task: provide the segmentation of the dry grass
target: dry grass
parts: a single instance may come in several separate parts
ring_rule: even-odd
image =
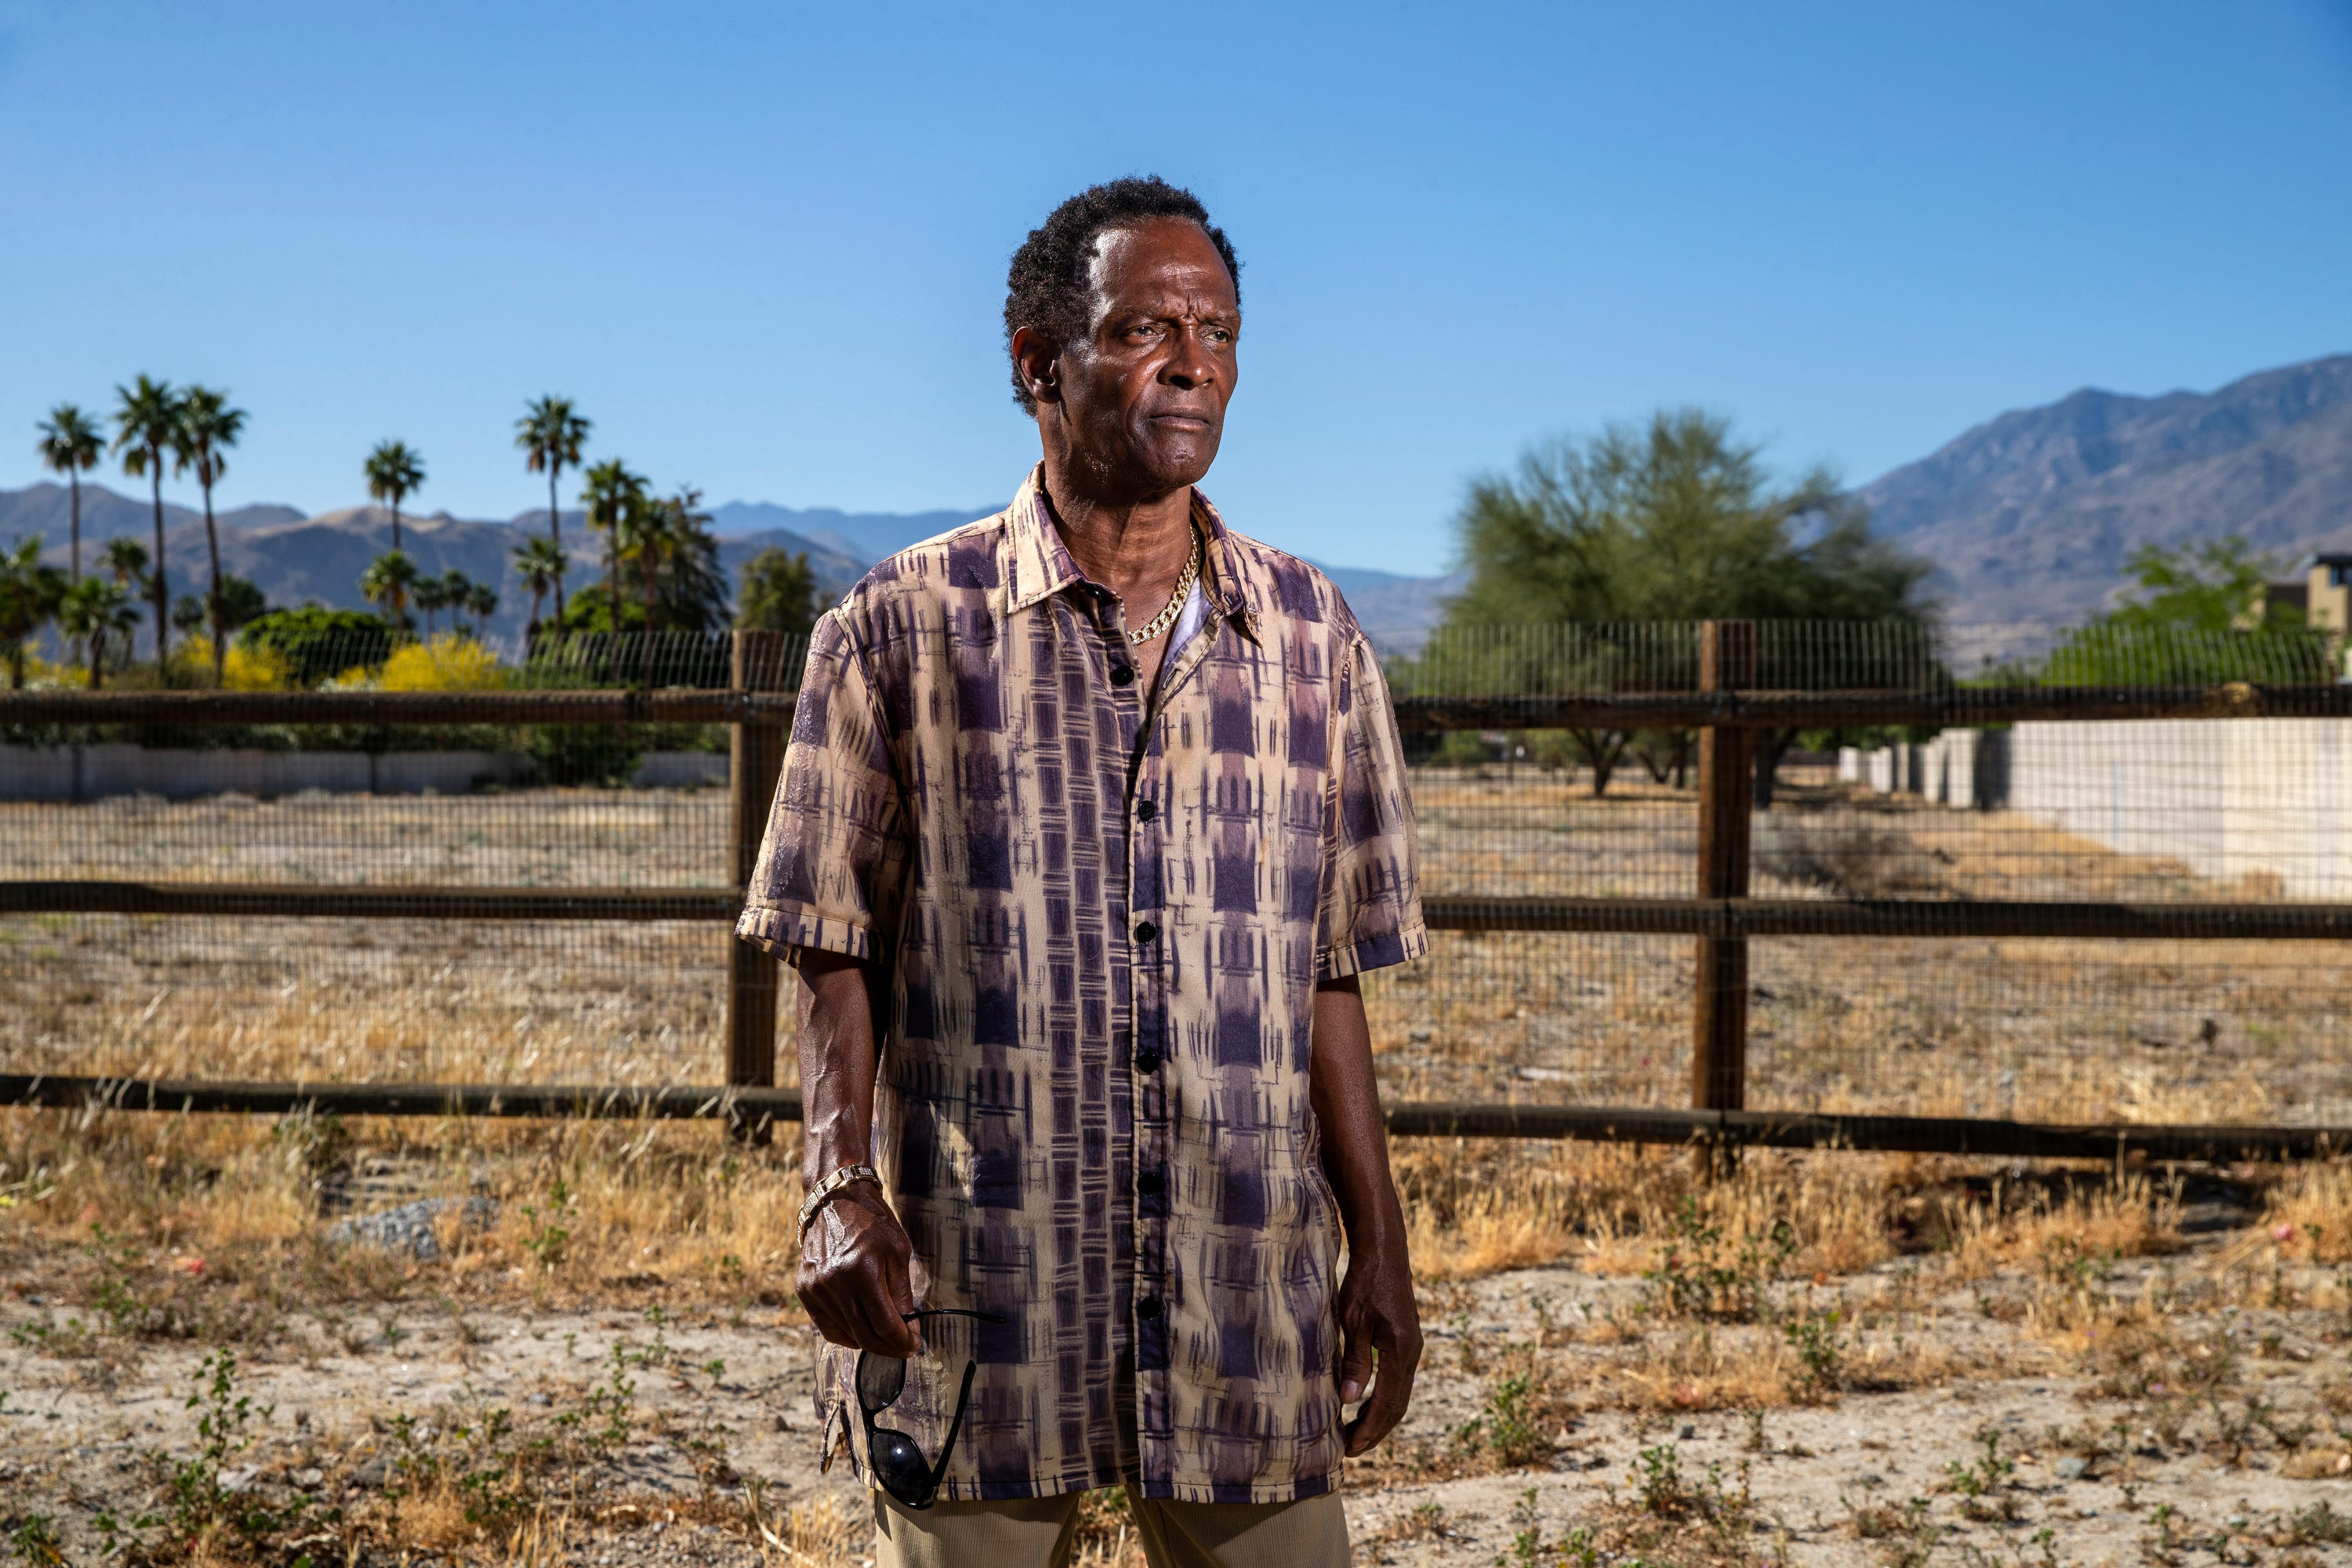
[[[403,1291],[406,1276],[368,1249],[333,1249],[320,1240],[321,1213],[420,1197],[480,1195],[498,1201],[495,1222],[478,1231],[444,1216],[445,1261],[435,1287],[460,1296],[524,1298],[539,1305],[603,1300],[783,1304],[788,1300],[793,1218],[801,1195],[796,1137],[762,1149],[731,1143],[716,1126],[656,1122],[338,1121],[6,1110],[0,1120],[0,1252],[19,1277],[64,1269],[97,1282],[110,1270],[131,1275],[161,1312],[205,1282],[204,1299],[280,1310],[292,1300],[373,1299]]]

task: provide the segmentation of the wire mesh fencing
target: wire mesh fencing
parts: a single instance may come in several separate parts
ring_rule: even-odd
[[[2315,634],[1758,624],[1729,665],[1699,623],[1443,630],[1387,667],[1407,742],[1433,933],[1430,957],[1367,983],[1384,1089],[1391,1100],[1674,1108],[1692,1103],[1704,980],[1694,944],[1736,942],[1747,1107],[2091,1121],[2352,1124],[2351,996],[2338,977],[2352,878],[2352,731],[2336,647]],[[742,730],[714,719],[678,723],[64,721],[40,716],[36,691],[0,703],[0,1073],[625,1085],[709,1083],[741,1062],[743,961],[725,918],[746,870]],[[505,649],[453,638],[372,647],[323,639],[226,672],[299,717],[315,694],[786,691],[803,658],[796,641],[592,637]],[[1747,746],[1737,896],[1703,900],[1708,849],[1706,736]],[[789,1009],[768,1031],[784,1082],[792,1063]]]

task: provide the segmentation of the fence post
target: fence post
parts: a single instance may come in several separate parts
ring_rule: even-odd
[[[1696,1110],[1745,1109],[1748,952],[1746,936],[1727,934],[1697,937],[1695,978],[1692,1106]],[[1752,803],[1753,731],[1734,726],[1706,726],[1700,731],[1698,766],[1697,897],[1709,900],[1745,897],[1748,891]],[[1699,686],[1709,692],[1751,689],[1757,679],[1757,631],[1751,621],[1707,621],[1701,625]],[[1712,1146],[1698,1152],[1703,1172],[1715,1173],[1737,1155],[1728,1146]]]
[[[769,1088],[774,1083],[780,963],[749,943],[730,938],[727,1020],[727,1085]],[[750,885],[782,766],[787,734],[779,721],[730,725],[730,884],[740,890]],[[732,634],[730,688],[739,692],[782,689],[782,633],[740,629]],[[730,1123],[737,1135],[765,1142],[770,1129],[764,1121],[751,1125],[739,1119]]]

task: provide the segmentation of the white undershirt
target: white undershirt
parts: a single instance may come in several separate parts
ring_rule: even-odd
[[[1196,574],[1191,589],[1165,646],[1160,676],[1163,679],[1171,669],[1179,655],[1186,645],[1203,626],[1206,617],[1206,604],[1201,576]]]

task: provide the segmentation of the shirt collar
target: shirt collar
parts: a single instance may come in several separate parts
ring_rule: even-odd
[[[1070,555],[1056,527],[1042,483],[1042,463],[1030,473],[1006,512],[1003,579],[1007,614],[1022,612],[1072,586],[1087,581]],[[1196,487],[1192,490],[1192,517],[1208,542],[1204,555],[1205,593],[1210,602],[1255,637],[1257,614],[1240,565],[1242,556],[1219,512]]]

